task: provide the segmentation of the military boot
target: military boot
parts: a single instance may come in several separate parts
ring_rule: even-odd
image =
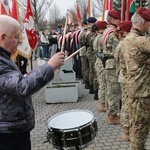
[[[94,100],[98,100],[98,89],[96,89],[94,93],[95,93],[94,96]]]
[[[90,89],[89,81],[85,81],[85,89]]]
[[[94,94],[94,90],[93,85],[90,85],[89,95],[90,94]]]
[[[108,122],[111,126],[112,125],[120,124],[120,116],[114,115],[108,115]]]
[[[128,127],[124,127],[122,130],[122,133],[121,137],[123,141],[129,141],[130,140],[129,137],[129,128]]]
[[[104,100],[103,102],[101,101],[100,100],[98,108],[99,112],[106,112],[105,104]]]

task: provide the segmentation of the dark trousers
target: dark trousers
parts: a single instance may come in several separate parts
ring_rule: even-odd
[[[25,133],[0,133],[0,150],[31,150],[31,147],[30,134],[31,133],[27,132]]]

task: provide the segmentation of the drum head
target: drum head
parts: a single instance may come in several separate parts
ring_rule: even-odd
[[[94,114],[91,112],[87,110],[80,110],[76,109],[78,110],[71,110],[62,112],[55,115],[48,120],[48,127],[54,128],[57,129],[62,129],[62,130],[66,129],[70,129],[74,128],[79,127],[88,123],[92,121],[94,117]]]

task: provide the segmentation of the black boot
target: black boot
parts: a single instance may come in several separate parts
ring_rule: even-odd
[[[89,95],[90,94],[94,94],[94,92],[93,85],[90,85]]]
[[[85,81],[85,89],[90,89],[89,82],[90,81]]]
[[[96,89],[94,93],[95,93],[94,96],[94,100],[98,100],[98,89]]]

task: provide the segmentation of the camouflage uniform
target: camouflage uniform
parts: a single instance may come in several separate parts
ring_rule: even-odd
[[[89,47],[87,49],[87,55],[86,53],[89,63],[89,83],[91,87],[92,85],[94,89],[94,74],[95,70],[94,72],[94,67],[96,59],[95,54],[94,56],[93,46],[93,42],[96,36],[96,33],[92,32],[91,33],[87,35],[87,42]],[[95,88],[94,91],[96,90]]]
[[[114,51],[118,43],[119,42],[114,33],[115,32],[111,32],[108,36],[106,40],[106,43],[104,44],[103,51],[104,54],[108,56],[107,57],[105,69],[106,87],[106,94],[108,107],[108,116],[110,115],[115,116],[113,115],[117,115],[118,111],[118,106],[120,99],[120,87],[118,81],[118,79],[116,75],[116,65],[115,60],[113,56],[114,55]],[[108,27],[104,32],[109,28],[116,28],[112,25],[108,25]]]
[[[121,99],[122,103],[121,112],[121,116],[120,121],[123,128],[125,128],[127,133],[125,134],[129,134],[129,115],[128,106],[129,108],[128,103],[128,99],[129,99],[126,87],[126,72],[125,61],[122,54],[121,50],[121,46],[123,42],[124,41],[120,41],[115,50],[114,56],[116,61],[116,74],[118,77],[118,82],[120,83],[121,87]]]
[[[127,77],[126,81],[127,85],[127,91],[129,95],[129,103],[130,133],[130,150],[146,150],[145,147],[145,143],[148,137],[150,124],[150,71],[150,36],[145,36],[142,32],[137,29],[132,28],[131,32],[125,38],[121,47],[121,51],[125,60],[126,67],[127,71]]]
[[[97,56],[95,64],[96,77],[95,81],[96,80],[97,83],[98,81],[98,97],[100,101],[105,101],[105,68],[103,66],[101,59]],[[102,34],[99,33],[96,38],[93,45],[93,50],[94,48],[95,53],[101,52],[102,54],[102,47],[101,42]]]
[[[83,79],[85,82],[89,82],[89,68],[88,61],[86,55],[86,48],[80,52],[81,59],[82,65],[82,71]],[[86,46],[86,38],[85,37],[87,32],[87,28],[83,28],[81,32],[80,33],[79,37],[80,47],[85,46]]]

